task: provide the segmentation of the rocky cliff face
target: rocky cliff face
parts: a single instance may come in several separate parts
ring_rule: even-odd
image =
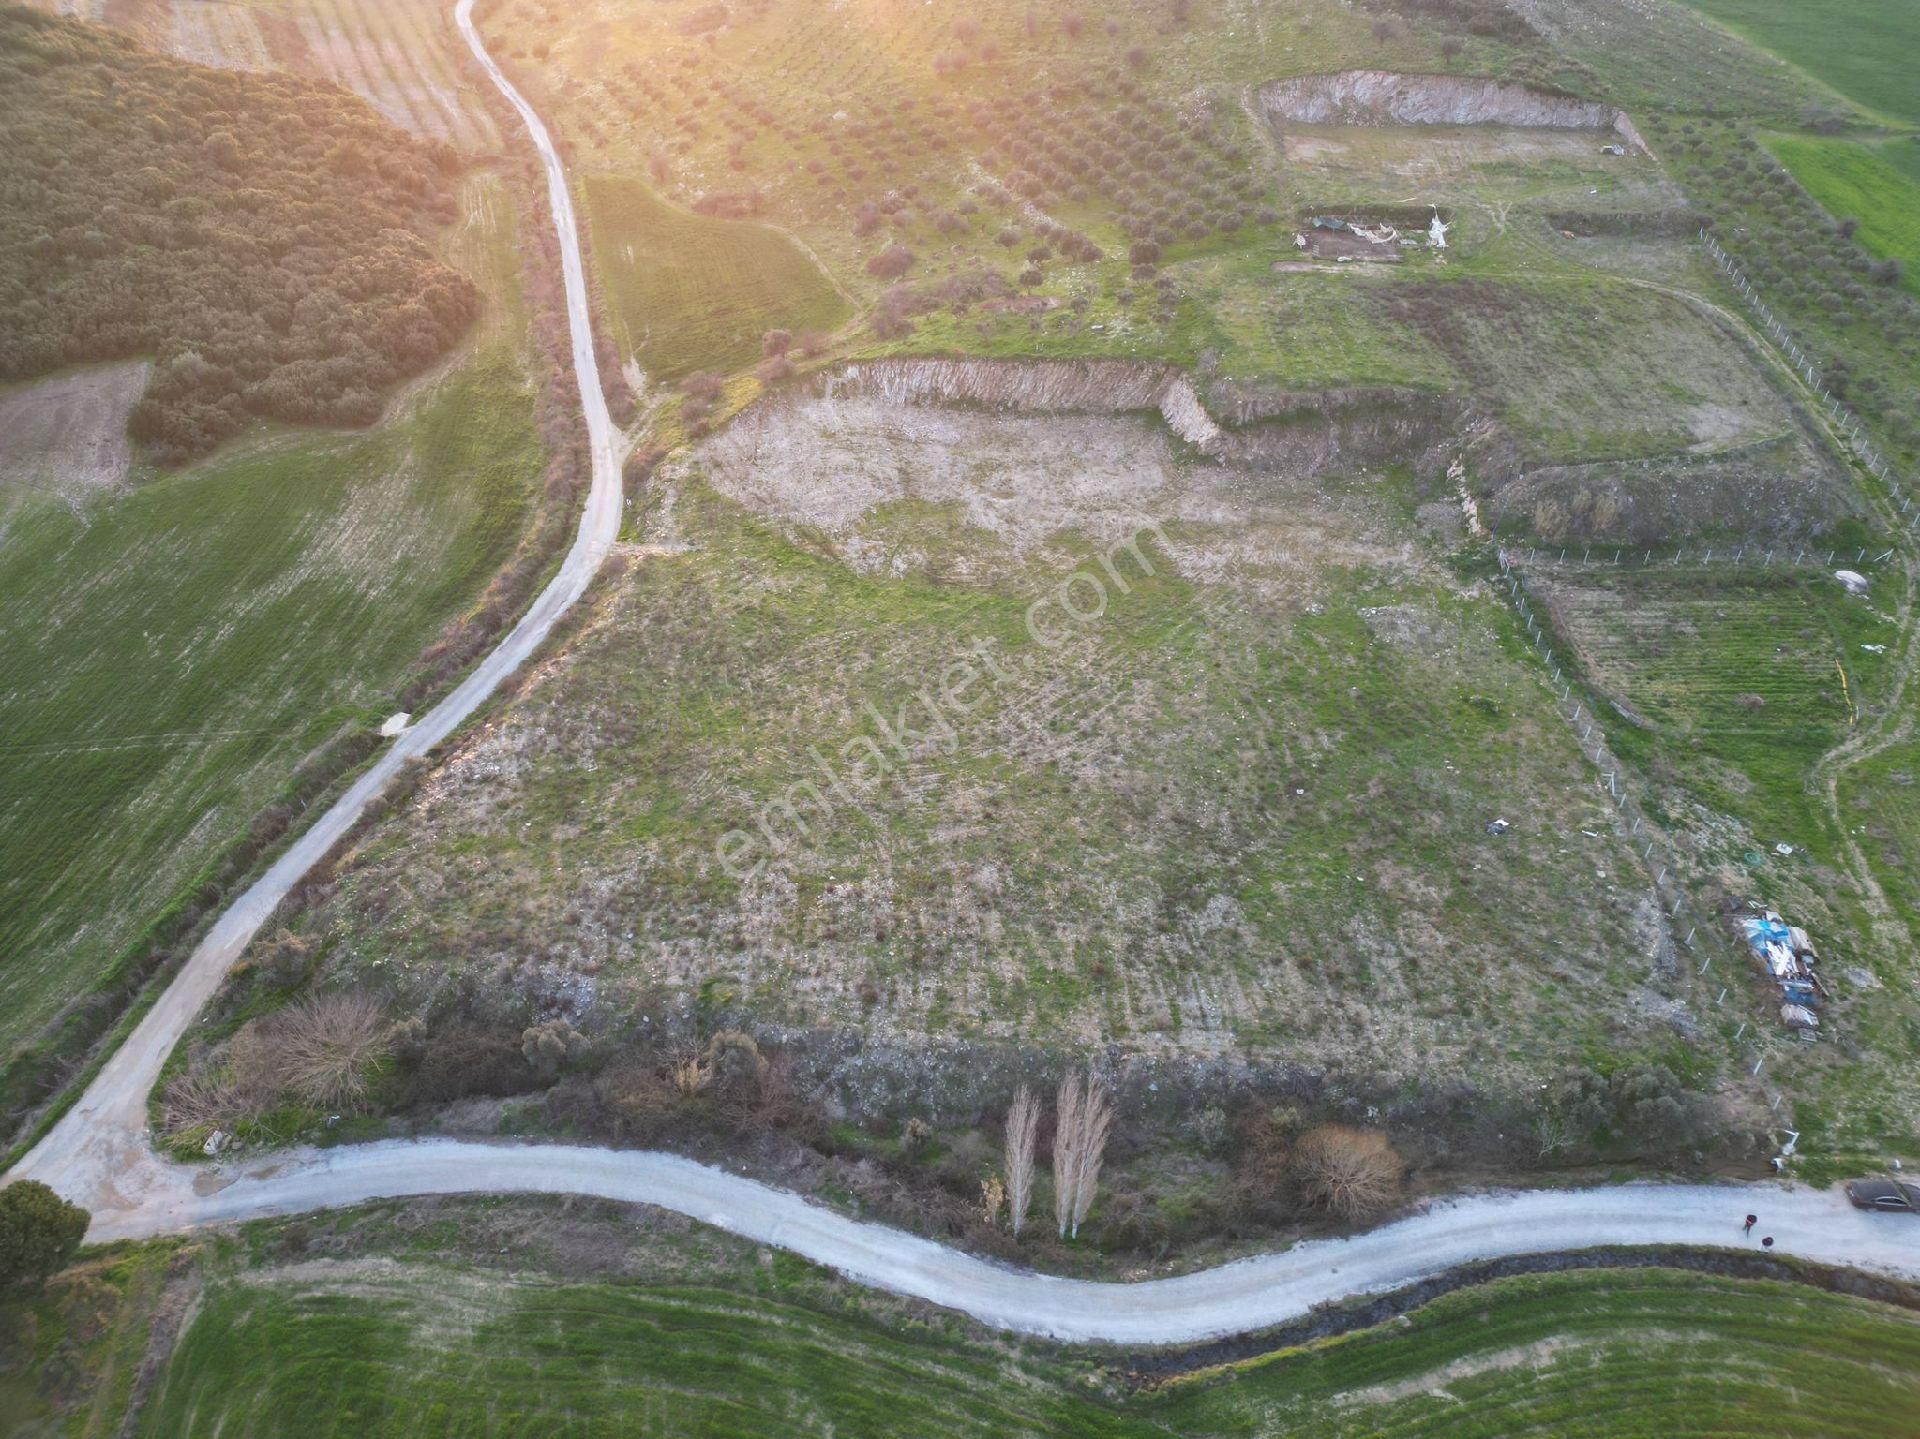
[[[1376,70],[1358,70],[1332,74],[1302,76],[1270,83],[1259,91],[1262,107],[1271,119],[1305,124],[1502,125],[1555,128],[1614,129],[1622,115],[1612,107],[1491,80],[1468,77],[1406,75]]]
[[[1031,411],[1111,413],[1159,409],[1163,393],[1180,372],[1170,367],[1123,361],[1003,361],[931,359],[899,359],[850,366],[833,381],[837,392],[874,395],[897,404],[931,403],[976,404],[992,408]]]
[[[1024,411],[1111,413],[1156,410],[1181,439],[1205,450],[1219,439],[1219,431],[1184,373],[1171,367],[1120,361],[1043,361],[1013,362],[919,359],[879,362],[850,368],[834,382],[843,392],[873,394],[895,403],[961,403]]]
[[[1338,464],[1374,466],[1417,456],[1452,435],[1460,406],[1444,397],[1386,388],[1301,392],[1227,382],[1212,385],[1204,401],[1186,373],[1173,367],[1124,361],[1004,361],[917,359],[883,361],[850,367],[831,381],[836,393],[879,397],[895,404],[968,404],[1022,412],[1157,413],[1178,438],[1211,458],[1251,468],[1316,474]]]

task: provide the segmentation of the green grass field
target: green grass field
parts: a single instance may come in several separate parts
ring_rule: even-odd
[[[1081,643],[1048,653],[1024,633],[1026,607],[1062,578],[931,504],[893,506],[862,526],[863,568],[888,555],[927,556],[926,572],[863,572],[699,485],[660,477],[635,530],[678,551],[633,568],[553,679],[517,702],[492,741],[505,756],[541,727],[559,747],[549,762],[384,822],[334,896],[301,920],[325,966],[399,985],[408,1002],[482,962],[483,945],[579,944],[617,922],[641,937],[598,973],[603,997],[641,977],[689,995],[720,981],[769,1018],[963,1036],[1073,1035],[1077,1040],[1199,1045],[1226,1031],[1251,1048],[1322,1062],[1529,1069],[1616,1045],[1618,1004],[1644,974],[1634,936],[1609,932],[1578,968],[1559,962],[1566,908],[1604,910],[1640,880],[1634,857],[1605,831],[1605,802],[1512,637],[1510,611],[1385,564],[1402,531],[1373,486],[1287,487],[1286,506],[1226,527],[1181,526],[1182,550],[1250,570],[1218,585],[1137,577]],[[917,755],[862,807],[810,825],[773,873],[794,877],[773,905],[714,859],[726,834],[745,829],[869,726],[863,701],[891,715],[976,642],[1013,676],[986,689],[951,746]],[[1039,416],[993,449],[998,420],[948,411],[939,448],[900,441],[851,404],[838,412],[846,446],[812,454],[787,430],[724,452],[763,478],[774,454],[804,453],[795,484],[809,493],[860,467],[923,474],[956,445],[1008,495],[1090,471],[1100,455],[1142,474],[1166,459],[1152,429]],[[1303,614],[1252,604],[1261,587],[1299,586]],[[1482,826],[1503,813],[1537,840],[1492,846]],[[563,878],[548,862],[562,829],[569,859]],[[482,817],[501,804],[518,817],[509,831]]]
[[[609,176],[590,176],[582,183],[597,268],[627,352],[636,356],[650,379],[673,380],[702,369],[729,372],[748,366],[759,357],[761,336],[770,329],[830,331],[847,318],[848,306],[823,272],[793,241],[766,226],[694,215],[662,202],[641,182]]]
[[[1686,0],[1692,5],[1862,104],[1898,119],[1920,122],[1920,87],[1914,84],[1914,60],[1920,52],[1920,10],[1907,0]]]
[[[1658,1270],[1518,1279],[1450,1295],[1398,1322],[1176,1383],[1157,1392],[1128,1393],[1095,1361],[1035,1345],[989,1339],[944,1316],[883,1318],[718,1288],[512,1281],[423,1265],[358,1273],[256,1273],[212,1284],[136,1431],[169,1439],[428,1435],[655,1436],[1036,1436],[1417,1435],[1425,1436],[1888,1435],[1901,1432],[1920,1404],[1920,1322],[1907,1312],[1775,1283],[1741,1282]],[[776,1257],[773,1272],[805,1268]]]
[[[1842,784],[1840,797],[1842,817],[1859,826],[1856,835],[1886,894],[1910,927],[1920,927],[1920,745],[1909,742],[1895,745],[1848,772]]]
[[[1825,575],[1786,572],[1664,571],[1604,571],[1574,584],[1543,577],[1542,595],[1550,598],[1557,628],[1571,642],[1590,681],[1600,693],[1629,707],[1647,727],[1614,721],[1615,744],[1622,754],[1694,783],[1715,807],[1741,817],[1768,845],[1783,838],[1831,856],[1832,837],[1817,798],[1806,790],[1806,775],[1818,758],[1850,732],[1863,708],[1884,691],[1890,661],[1861,647],[1894,642],[1898,631],[1866,606],[1847,599]]]
[[[402,418],[364,436],[282,433],[238,445],[191,471],[153,476],[127,495],[77,511],[51,504],[16,511],[0,544],[0,652],[7,656],[0,696],[0,1046],[16,1043],[96,980],[122,949],[282,791],[299,759],[346,724],[376,725],[397,707],[392,690],[445,623],[471,603],[522,535],[545,465],[514,326],[408,403]],[[496,204],[491,242],[464,235],[461,246],[510,254],[510,206]]]
[[[1920,295],[1920,140],[1909,138],[1877,145],[1840,139],[1780,136],[1768,141],[1768,148],[1835,219],[1850,217],[1859,220],[1858,241],[1876,255],[1900,260],[1906,268],[1903,283],[1909,291]]]

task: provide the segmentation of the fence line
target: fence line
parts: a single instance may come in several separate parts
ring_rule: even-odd
[[[1651,569],[1692,565],[1725,565],[1744,568],[1793,568],[1806,565],[1831,569],[1835,565],[1881,565],[1894,557],[1893,548],[1875,553],[1860,547],[1852,557],[1842,549],[1802,546],[1784,547],[1744,544],[1685,547],[1673,552],[1605,544],[1579,544],[1543,548],[1530,546],[1510,552],[1515,562],[1530,568],[1570,566]]]
[[[1827,407],[1829,415],[1862,464],[1882,482],[1899,505],[1901,515],[1908,518],[1909,532],[1920,526],[1920,506],[1916,506],[1889,463],[1871,439],[1857,413],[1832,396],[1819,371],[1766,303],[1743,271],[1704,227],[1699,232],[1700,241],[1753,309],[1764,327],[1810,388],[1818,394]]]
[[[1545,664],[1557,711],[1576,735],[1584,757],[1595,766],[1616,809],[1619,821],[1627,826],[1624,836],[1653,877],[1655,894],[1669,922],[1677,950],[1700,958],[1695,978],[1712,974],[1716,956],[1695,943],[1712,933],[1730,942],[1716,916],[1705,914],[1695,906],[1679,883],[1680,863],[1677,849],[1663,843],[1661,856],[1655,858],[1655,843],[1663,839],[1628,786],[1620,762],[1606,749],[1604,731],[1597,716],[1586,710],[1548,643],[1547,632],[1534,613],[1518,558],[1499,546],[1496,555],[1509,600],[1525,627],[1526,635]],[[1724,1015],[1732,1014],[1727,1003],[1731,984],[1720,984],[1717,994],[1709,994],[1711,986],[1701,989]],[[1755,1062],[1754,1077],[1758,1077],[1765,1056]],[[1735,1037],[1738,1041],[1749,1026],[1743,1021]]]

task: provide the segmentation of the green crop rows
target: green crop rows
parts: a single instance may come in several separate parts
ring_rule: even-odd
[[[637,181],[597,175],[584,183],[598,269],[628,349],[653,379],[675,379],[698,370],[733,371],[759,357],[761,336],[770,329],[830,330],[846,318],[847,306],[825,275],[795,243],[772,229],[752,223],[697,216],[668,206]]]
[[[0,553],[0,649],[8,658],[0,698],[0,1043],[16,1043],[96,980],[119,951],[280,791],[298,760],[346,723],[376,724],[396,707],[391,690],[445,622],[473,599],[521,535],[545,463],[530,392],[513,345],[494,343],[431,390],[403,420],[362,437],[283,435],[247,444],[190,471],[154,477],[125,497],[78,512],[51,503],[15,514]]]
[[[1882,1435],[1896,1432],[1920,1403],[1920,1323],[1904,1312],[1812,1291],[1660,1271],[1579,1274],[1504,1282],[1447,1297],[1396,1323],[1144,1393],[1128,1393],[1091,1363],[1032,1346],[991,1343],[947,1320],[881,1322],[773,1296],[755,1299],[704,1287],[476,1282],[453,1272],[409,1268],[357,1278],[265,1277],[211,1288],[140,1423],[141,1434],[184,1436],[479,1435],[834,1436],[1307,1435]]]

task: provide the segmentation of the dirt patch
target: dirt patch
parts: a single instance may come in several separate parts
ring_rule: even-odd
[[[1353,261],[1376,263],[1397,263],[1403,258],[1401,248],[1392,240],[1370,240],[1350,231],[1335,231],[1315,228],[1300,232],[1305,242],[1300,251],[1316,260]]]
[[[150,366],[142,360],[59,375],[0,392],[0,508],[33,491],[52,493],[74,504],[123,482],[131,466],[132,450],[126,431],[127,420],[145,388]]]
[[[1223,429],[1184,376],[1147,366],[1093,365],[1054,366],[920,361],[862,368],[815,395],[789,395],[752,408],[689,456],[664,467],[658,481],[667,487],[697,479],[750,508],[824,533],[859,570],[901,573],[926,568],[932,511],[958,517],[969,533],[998,544],[971,553],[960,569],[973,574],[1026,560],[1069,532],[1113,544],[1157,525],[1185,576],[1217,579],[1228,570],[1309,572],[1321,560],[1380,560],[1392,552],[1377,505],[1322,496],[1308,481],[1330,474],[1356,475],[1423,451],[1448,429],[1444,406],[1387,391],[1311,394],[1232,388],[1212,401],[1237,424]]]
[[[1062,302],[1056,297],[1028,295],[990,299],[981,303],[981,309],[991,312],[1030,315],[1049,312],[1058,308]]]
[[[1336,74],[1308,75],[1270,83],[1259,90],[1259,102],[1271,121],[1316,124],[1474,125],[1491,124],[1536,128],[1611,130],[1617,125],[1622,113],[1610,106],[1550,94],[1519,85],[1469,77],[1407,75],[1377,70],[1355,70]]]

